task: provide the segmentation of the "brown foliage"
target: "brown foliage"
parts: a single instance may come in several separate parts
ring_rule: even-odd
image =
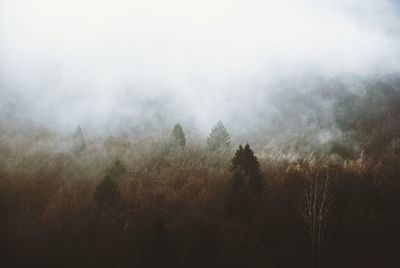
[[[262,199],[261,207],[251,221],[243,222],[227,216],[224,210],[224,194],[231,175],[228,169],[231,155],[212,153],[201,144],[188,142],[184,149],[177,151],[164,150],[168,139],[152,139],[134,140],[127,137],[115,137],[108,139],[87,139],[88,149],[77,155],[69,152],[62,138],[52,135],[30,137],[10,136],[4,134],[0,140],[0,251],[6,256],[0,260],[8,267],[221,267],[309,267],[309,241],[298,212],[305,193],[312,183],[312,174],[315,174],[316,162],[304,161],[271,160],[268,156],[259,158],[261,168],[268,191]],[[399,236],[398,225],[400,221],[400,183],[398,179],[399,161],[391,158],[390,162],[325,164],[332,174],[330,181],[330,193],[336,197],[332,214],[337,220],[332,238],[325,245],[327,252],[321,260],[321,266],[332,267],[351,267],[355,262],[366,267],[376,259],[368,256],[382,256],[381,264],[391,264],[394,258],[393,248]],[[118,185],[121,197],[112,208],[98,212],[93,202],[93,197],[96,187],[105,175],[113,176]]]

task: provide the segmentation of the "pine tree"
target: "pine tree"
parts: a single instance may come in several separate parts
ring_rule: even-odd
[[[225,197],[225,204],[229,214],[234,217],[244,220],[248,220],[253,213],[258,209],[263,191],[263,175],[260,169],[260,165],[256,157],[248,144],[246,144],[244,148],[241,144],[231,161],[230,170],[232,174]]]
[[[214,151],[222,151],[230,149],[231,143],[229,134],[225,127],[221,121],[217,121],[219,122],[212,128],[209,136],[207,139],[207,146],[209,150]]]
[[[234,156],[231,161],[230,172],[240,171],[247,179],[247,183],[250,190],[255,194],[262,191],[262,187],[263,175],[260,168],[260,165],[257,158],[254,153],[250,148],[249,144],[246,144],[244,148],[240,145]]]
[[[72,139],[73,145],[73,151],[78,154],[86,150],[87,146],[85,140],[82,130],[80,126],[78,126],[78,127],[73,135]]]
[[[181,148],[185,147],[186,143],[186,138],[182,128],[180,124],[176,124],[173,129],[171,133],[170,140],[171,145],[176,146],[183,147]]]
[[[246,185],[245,177],[240,170],[236,170],[232,172],[232,176],[228,184],[228,187],[224,199],[225,203],[225,207],[227,210],[229,215],[235,218],[242,219],[248,219],[250,215],[249,200],[249,194]]]

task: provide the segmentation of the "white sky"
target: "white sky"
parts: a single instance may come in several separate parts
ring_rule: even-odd
[[[343,74],[372,75],[399,71],[400,50],[399,45],[400,20],[398,6],[395,1],[381,0],[344,0],[328,1],[306,0],[205,0],[199,1],[175,0],[0,0],[0,94],[16,93],[27,102],[29,113],[43,121],[54,122],[60,127],[69,127],[75,124],[101,118],[109,119],[110,114],[128,117],[135,114],[142,114],[136,101],[165,95],[175,99],[182,107],[182,113],[188,113],[200,127],[206,128],[220,118],[224,119],[237,107],[245,107],[265,96],[269,89],[268,85],[279,79],[288,79],[294,75],[310,73],[332,76]]]

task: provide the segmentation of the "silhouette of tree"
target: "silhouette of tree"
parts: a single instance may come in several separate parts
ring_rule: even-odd
[[[250,197],[248,191],[245,179],[245,177],[240,170],[235,170],[233,173],[231,178],[228,184],[228,188],[225,194],[225,206],[229,215],[235,218],[242,219],[248,219],[250,215],[249,200]]]
[[[263,193],[263,175],[260,169],[260,165],[256,157],[248,144],[246,144],[244,148],[240,145],[231,161],[230,169],[232,176],[229,182],[227,191],[225,195],[225,204],[229,214],[234,217],[236,217],[247,221],[252,214],[259,207],[262,191]]]
[[[221,151],[229,149],[231,145],[230,136],[228,132],[225,127],[221,121],[217,121],[219,122],[212,128],[209,136],[207,139],[207,146],[209,150],[214,151]]]
[[[80,126],[78,126],[78,127],[74,133],[72,138],[73,142],[73,151],[78,154],[86,150],[87,146],[85,140],[82,130]]]
[[[238,171],[245,177],[247,185],[250,191],[254,194],[260,193],[262,191],[263,185],[262,186],[263,177],[258,160],[254,153],[250,148],[249,144],[246,144],[244,148],[240,145],[234,156],[231,161],[230,171],[233,172]]]
[[[170,136],[170,141],[171,145],[176,146],[182,147],[183,148],[186,144],[186,138],[182,128],[180,124],[176,124],[173,129]]]

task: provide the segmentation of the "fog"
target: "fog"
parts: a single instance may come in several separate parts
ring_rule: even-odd
[[[71,131],[81,124],[85,130],[110,131],[121,128],[133,128],[152,121],[167,126],[178,121],[204,134],[220,118],[232,129],[268,123],[280,105],[273,105],[276,93],[281,95],[288,90],[306,90],[313,79],[342,79],[351,85],[355,78],[369,79],[398,73],[400,64],[400,9],[396,1],[380,0],[340,0],[332,1],[292,0],[269,1],[253,0],[192,1],[182,0],[113,0],[0,0],[0,106],[1,118],[36,124],[59,131]]]

